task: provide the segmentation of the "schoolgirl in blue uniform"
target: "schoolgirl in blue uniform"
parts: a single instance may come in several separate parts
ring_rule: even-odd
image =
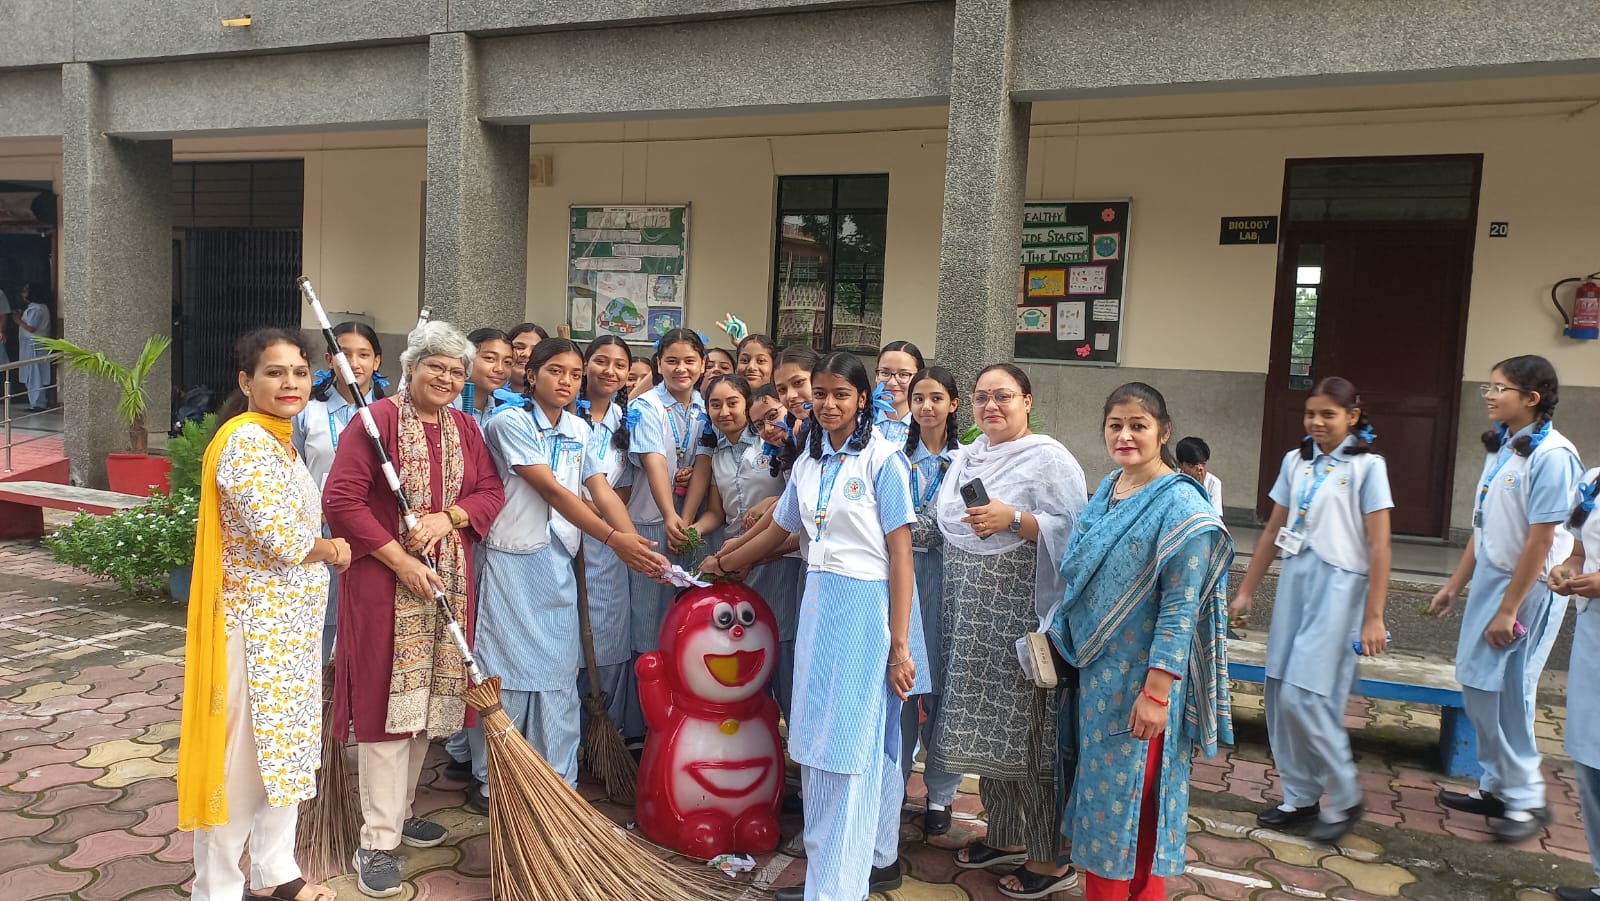
[[[502,330],[487,327],[474,330],[466,336],[476,349],[470,377],[457,402],[462,410],[472,416],[480,429],[484,429],[495,407],[503,401],[495,397],[495,392],[506,386],[513,359],[513,350],[509,339]]]
[[[953,374],[947,368],[936,365],[918,371],[907,387],[911,420],[904,447],[909,462],[910,485],[917,522],[913,528],[914,573],[928,663],[929,691],[904,705],[901,726],[901,770],[908,778],[913,769],[915,748],[919,740],[929,749],[938,721],[940,698],[944,682],[943,649],[943,538],[937,523],[935,498],[958,444],[956,413],[961,401]],[[925,762],[923,777],[928,792],[923,830],[931,836],[949,832],[952,805],[964,775],[945,771],[934,764],[930,756]]]
[[[1575,619],[1568,684],[1582,690],[1568,690],[1564,745],[1574,764],[1581,813],[1594,873],[1600,877],[1600,695],[1593,687],[1600,684],[1600,593],[1600,518],[1593,515],[1600,493],[1600,469],[1590,469],[1583,477],[1576,503],[1565,527],[1576,537],[1573,551],[1566,561],[1551,571],[1549,582],[1553,591],[1571,596]],[[1600,901],[1600,887],[1564,886],[1555,890],[1556,901]]]
[[[891,341],[883,346],[878,356],[875,374],[880,390],[886,394],[892,409],[874,409],[875,424],[881,433],[892,442],[903,443],[913,420],[908,401],[910,384],[916,374],[925,368],[924,356],[916,345],[907,341]]]
[[[1390,569],[1390,510],[1394,507],[1384,458],[1370,451],[1375,435],[1353,384],[1332,376],[1319,381],[1305,401],[1304,423],[1307,434],[1299,447],[1285,455],[1271,495],[1274,505],[1247,571],[1229,608],[1236,627],[1248,619],[1255,592],[1272,559],[1281,555],[1283,563],[1273,611],[1266,666],[1265,700],[1270,746],[1283,786],[1283,803],[1259,812],[1257,822],[1277,830],[1314,819],[1310,838],[1329,843],[1344,835],[1363,815],[1362,795],[1343,717],[1358,662],[1351,643],[1359,643],[1363,654],[1378,655],[1388,647],[1384,616]]]
[[[707,389],[708,429],[702,439],[703,455],[696,460],[696,479],[709,479],[710,493],[706,508],[694,525],[703,536],[719,530],[723,540],[738,539],[747,529],[748,515],[764,502],[780,497],[788,483],[770,465],[769,455],[773,449],[759,438],[747,411],[751,408],[749,388],[741,376],[715,376]],[[786,718],[791,710],[793,646],[798,611],[796,585],[803,580],[800,558],[786,556],[754,565],[743,581],[764,598],[778,623],[778,662],[772,677],[773,692]]]
[[[1456,656],[1456,676],[1463,688],[1465,710],[1475,730],[1483,773],[1477,790],[1467,793],[1443,790],[1439,798],[1447,807],[1491,817],[1496,838],[1510,843],[1537,836],[1549,821],[1541,763],[1533,731],[1536,685],[1565,615],[1568,599],[1552,591],[1546,579],[1551,567],[1569,558],[1574,537],[1561,528],[1583,469],[1575,448],[1552,424],[1559,386],[1555,368],[1541,356],[1513,356],[1494,367],[1482,393],[1493,428],[1484,435],[1487,456],[1473,506],[1474,535],[1454,573],[1433,599],[1429,612],[1447,615],[1470,580],[1472,589],[1466,601]]]
[[[588,604],[601,687],[609,699],[609,715],[625,738],[643,737],[645,727],[633,678],[629,569],[612,549],[593,536],[584,535],[583,544]],[[612,489],[626,502],[631,490],[632,468],[628,465],[629,433],[626,423],[626,381],[633,357],[626,343],[614,335],[605,335],[591,342],[585,352],[585,375],[575,407],[577,415],[591,426],[589,448]],[[577,686],[581,696],[588,691],[588,671],[580,669]]]
[[[685,497],[699,439],[705,425],[705,408],[701,393],[696,388],[705,364],[705,348],[697,332],[680,328],[665,333],[657,344],[655,363],[661,381],[630,402],[627,423],[631,433],[629,457],[634,469],[628,511],[640,534],[658,543],[676,565],[688,566],[693,562],[675,551],[686,541],[685,530],[698,507],[698,499]],[[678,590],[637,572],[630,578],[631,627],[634,658],[657,648],[661,619]]]
[[[547,338],[532,350],[526,372],[527,397],[523,405],[505,404],[491,417],[485,438],[505,486],[507,501],[483,542],[484,565],[480,587],[475,649],[484,668],[502,678],[501,703],[529,742],[571,785],[576,783],[580,704],[573,675],[580,663],[576,586],[572,562],[583,533],[598,539],[638,570],[660,574],[666,559],[651,550],[652,542],[634,533],[624,505],[610,487],[599,460],[589,450],[590,426],[565,409],[575,400],[585,366],[577,345],[563,338]],[[469,732],[476,778],[486,784],[488,775],[482,728]],[[581,495],[585,488],[601,515],[590,508]]]
[[[811,375],[813,427],[807,430],[806,447],[772,516],[777,525],[730,554],[714,555],[704,563],[707,573],[741,570],[779,547],[786,533],[803,531],[809,536],[807,585],[800,611],[789,755],[801,765],[808,867],[805,885],[777,891],[779,901],[858,901],[871,892],[886,892],[900,885],[899,814],[904,788],[899,767],[899,704],[907,697],[928,690],[917,617],[911,527],[917,521],[910,493],[909,467],[901,447],[874,432],[871,411],[871,384],[861,360],[848,353],[832,353],[822,360]]]

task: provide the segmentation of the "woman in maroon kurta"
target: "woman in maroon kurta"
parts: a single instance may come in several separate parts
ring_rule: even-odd
[[[469,415],[449,406],[462,389],[474,357],[472,346],[454,327],[432,322],[412,333],[401,359],[408,383],[399,395],[374,403],[371,413],[419,522],[403,539],[398,507],[359,419],[342,432],[322,497],[330,533],[349,542],[352,564],[340,583],[333,727],[343,735],[353,722],[358,749],[363,825],[355,863],[363,892],[377,896],[399,893],[401,876],[393,851],[401,842],[423,848],[441,843],[447,834],[441,826],[412,816],[412,800],[429,739],[459,731],[468,713],[460,692],[467,686],[460,655],[446,636],[431,595],[434,586],[445,591],[468,636],[472,635],[475,602],[470,547],[484,536],[503,505],[503,487],[479,430]],[[414,555],[421,550],[438,561],[435,574]]]

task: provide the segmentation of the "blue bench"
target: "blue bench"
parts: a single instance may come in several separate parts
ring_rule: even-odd
[[[1384,655],[1360,660],[1357,682],[1352,691],[1360,696],[1439,706],[1441,710],[1439,749],[1442,768],[1450,776],[1476,778],[1481,775],[1475,732],[1465,714],[1463,696],[1452,665]],[[1237,681],[1263,683],[1265,678],[1265,644],[1231,638],[1228,642],[1229,677]]]

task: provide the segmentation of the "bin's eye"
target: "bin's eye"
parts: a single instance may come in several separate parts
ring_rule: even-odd
[[[713,613],[713,621],[717,628],[726,630],[734,624],[735,618],[734,608],[729,604],[725,602],[719,602],[715,607]]]
[[[740,602],[737,606],[737,614],[739,622],[747,627],[753,625],[756,620],[756,614],[751,604],[747,602]]]

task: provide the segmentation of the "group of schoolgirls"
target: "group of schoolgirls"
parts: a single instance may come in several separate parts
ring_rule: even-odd
[[[1540,356],[1517,356],[1497,364],[1481,391],[1492,428],[1483,435],[1487,455],[1472,503],[1473,540],[1428,609],[1434,616],[1451,613],[1469,583],[1456,655],[1456,674],[1477,740],[1483,774],[1475,791],[1439,793],[1444,806],[1489,817],[1497,840],[1516,843],[1539,834],[1550,820],[1533,728],[1538,680],[1562,624],[1571,594],[1580,610],[1568,684],[1591,684],[1600,672],[1600,615],[1589,612],[1588,598],[1600,596],[1600,526],[1589,523],[1600,487],[1600,469],[1584,473],[1576,447],[1552,425],[1560,390],[1554,366]],[[1333,376],[1314,385],[1304,404],[1305,439],[1285,457],[1271,493],[1273,511],[1229,610],[1236,626],[1247,620],[1255,591],[1272,558],[1283,558],[1267,647],[1265,705],[1273,761],[1281,774],[1283,801],[1258,813],[1259,824],[1280,830],[1307,823],[1313,840],[1335,841],[1362,818],[1364,804],[1342,716],[1360,656],[1384,653],[1390,641],[1383,615],[1390,570],[1390,516],[1393,503],[1385,459],[1372,452],[1375,435],[1353,384]],[[1590,692],[1569,696],[1567,747],[1576,762],[1591,850],[1600,845],[1600,705]],[[1600,898],[1600,890],[1572,889],[1562,898]]]

